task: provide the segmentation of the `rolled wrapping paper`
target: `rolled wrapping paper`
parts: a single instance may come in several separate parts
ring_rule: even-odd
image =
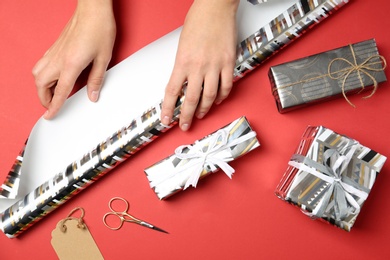
[[[123,161],[128,158],[128,154],[123,154],[120,147],[115,147],[122,142],[116,141],[125,132],[129,134],[126,138],[137,138],[131,126],[132,122],[137,122],[136,133],[143,138],[148,136],[136,150],[138,150],[157,136],[153,131],[146,134],[142,121],[143,115],[154,115],[146,122],[151,122],[158,117],[158,106],[152,104],[160,104],[164,89],[172,70],[181,27],[132,55],[108,71],[106,75],[104,85],[98,103],[88,102],[85,87],[68,99],[63,108],[54,120],[48,121],[41,118],[34,127],[25,146],[22,150],[0,190],[0,207],[0,228],[9,237],[15,237],[78,192]],[[287,1],[270,3],[265,6],[253,6],[245,1],[241,1],[237,16],[239,47],[234,77],[237,81],[271,55],[336,10],[349,1],[319,1],[309,5],[309,1]],[[108,153],[114,151],[121,155]],[[90,167],[97,167],[94,172]],[[97,155],[99,148],[101,154]],[[161,133],[167,129],[161,129]]]
[[[266,0],[246,0],[249,2],[255,5],[258,4],[263,3],[268,1]],[[271,1],[273,0],[269,0]]]
[[[386,81],[386,77],[384,70],[386,67],[386,61],[383,57],[379,55],[375,39],[371,39],[332,50],[313,55],[271,67],[269,71],[269,76],[273,93],[279,112],[283,113],[294,109],[338,97],[343,96],[350,105],[354,106],[346,95],[360,92],[366,87],[372,86],[372,92],[364,97],[370,97],[375,93],[378,83]]]
[[[315,1],[309,0],[301,0],[292,5],[277,17],[241,42],[238,47],[238,56],[234,72],[235,80],[243,76],[251,71],[273,55],[299,37],[305,32],[328,17],[340,8],[349,2],[349,0],[319,0]],[[276,2],[270,2],[267,7],[272,6]],[[260,5],[259,8],[265,7],[264,5]],[[266,15],[265,11],[260,15]]]
[[[350,231],[375,182],[377,175],[381,170],[387,158],[371,149],[348,137],[321,126],[315,127],[309,126],[303,136],[296,152],[290,160],[289,165],[276,190],[276,195],[283,200],[301,208],[304,213],[313,218],[318,218],[324,220],[345,230]]]
[[[135,119],[128,125],[124,127],[108,138],[78,160],[69,165],[65,169],[48,181],[44,183],[30,193],[22,200],[12,206],[1,215],[1,225],[2,231],[9,235],[16,236],[37,221],[60,205],[72,196],[76,194],[110,171],[142,148],[151,142],[177,122],[180,113],[180,106],[184,99],[184,92],[177,102],[172,122],[169,126],[163,125],[160,120],[161,103],[154,106],[139,117]],[[15,218],[18,221],[16,226]]]
[[[174,154],[164,159],[145,169],[145,172],[152,188],[159,199],[165,199],[181,190],[184,190],[190,186],[196,187],[199,179],[208,175],[221,169],[230,179],[235,171],[228,163],[260,146],[260,144],[256,137],[256,132],[253,131],[245,117],[241,117],[234,121],[228,125],[192,144],[181,146],[176,149]]]

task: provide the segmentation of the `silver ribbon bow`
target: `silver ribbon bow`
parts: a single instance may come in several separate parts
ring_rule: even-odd
[[[311,213],[305,213],[314,218],[322,217],[326,211],[331,201],[332,195],[333,195],[335,219],[338,221],[345,219],[350,213],[354,214],[358,214],[360,210],[360,206],[359,204],[352,195],[354,195],[365,200],[368,196],[368,192],[356,188],[349,184],[347,184],[343,178],[342,174],[346,169],[351,160],[353,155],[358,147],[357,142],[346,145],[340,152],[335,149],[329,149],[324,152],[323,157],[323,165],[317,162],[301,155],[294,155],[289,163],[293,167],[311,174],[325,181],[330,184],[326,192]],[[348,204],[352,207],[352,212],[348,205]]]

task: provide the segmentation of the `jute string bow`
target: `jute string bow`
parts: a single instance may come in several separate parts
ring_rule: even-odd
[[[370,72],[377,72],[382,71],[387,67],[387,63],[384,57],[380,55],[373,55],[369,57],[365,60],[362,63],[358,64],[355,52],[352,45],[349,45],[352,54],[353,62],[341,57],[333,59],[328,65],[328,73],[315,77],[299,81],[289,84],[274,88],[274,92],[280,89],[284,89],[299,84],[317,80],[323,78],[328,77],[334,80],[343,79],[341,87],[342,94],[346,100],[351,106],[356,107],[348,98],[345,92],[345,85],[348,78],[352,73],[356,72],[360,81],[361,89],[359,93],[364,90],[365,86],[363,81],[362,74],[366,75],[372,80],[373,84],[373,89],[370,94],[362,98],[369,98],[374,95],[377,89],[378,83],[374,76],[371,75]],[[349,65],[345,68],[340,70],[332,71],[332,67],[336,61],[346,62]],[[379,64],[384,64],[380,67],[375,67]],[[379,57],[379,61],[377,60]]]

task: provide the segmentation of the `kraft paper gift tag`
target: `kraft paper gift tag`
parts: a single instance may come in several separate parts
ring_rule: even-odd
[[[63,260],[86,259],[93,259],[95,260],[104,259],[92,236],[89,231],[87,226],[83,220],[84,214],[84,210],[81,208],[76,208],[71,211],[67,218],[59,221],[56,227],[52,232],[52,238],[51,243],[59,258],[59,259]],[[80,218],[71,217],[72,214],[79,209],[82,213]]]

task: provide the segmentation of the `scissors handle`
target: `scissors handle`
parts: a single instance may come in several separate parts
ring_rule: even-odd
[[[129,205],[128,201],[123,198],[119,197],[115,197],[111,199],[108,204],[109,208],[112,212],[119,212],[126,213],[129,209]],[[125,206],[124,210],[120,211],[115,210],[112,205],[114,201],[115,201],[118,200],[122,201],[125,205]]]
[[[124,222],[123,218],[116,213],[114,212],[110,212],[106,213],[103,217],[103,222],[106,227],[112,230],[118,230],[123,226],[123,222]],[[119,226],[113,226],[109,224],[108,225],[107,218],[108,216],[112,216],[111,215],[118,217],[120,221],[118,225]]]

